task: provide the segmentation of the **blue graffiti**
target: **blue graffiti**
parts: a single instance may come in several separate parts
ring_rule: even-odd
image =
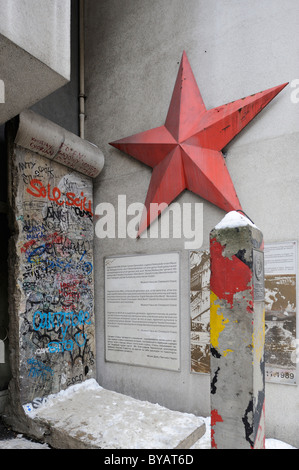
[[[57,342],[59,341],[53,341],[49,343],[48,344],[49,352],[52,353],[59,353],[67,351],[73,351],[74,344],[73,340],[69,339],[71,340]],[[78,333],[75,336],[75,342],[79,347],[83,347],[85,344],[87,340],[86,334]],[[79,337],[81,335],[83,339],[84,340],[80,342]]]
[[[41,266],[43,270],[51,269],[55,268],[63,272],[71,270],[76,270],[80,269],[87,275],[92,273],[93,267],[92,262],[84,261],[83,259],[86,253],[85,250],[79,261],[75,261],[69,258],[64,259],[57,257],[55,259],[43,258],[44,253],[49,254],[49,250],[51,249],[51,244],[46,243],[34,248],[28,257],[28,262],[31,264],[36,264]]]
[[[28,376],[34,378],[40,378],[43,380],[49,379],[49,375],[53,377],[53,371],[50,367],[45,365],[43,362],[33,358],[27,360],[27,363],[31,366],[29,371]]]
[[[40,329],[44,329],[49,330],[57,328],[61,328],[63,340],[65,340],[66,333],[69,327],[78,327],[91,324],[90,313],[87,311],[80,310],[79,313],[71,312],[62,312],[64,311],[54,313],[50,312],[46,313],[47,312],[36,311],[33,316],[33,327],[35,331],[39,331]]]

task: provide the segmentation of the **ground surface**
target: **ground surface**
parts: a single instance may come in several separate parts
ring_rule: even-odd
[[[33,441],[13,431],[5,425],[0,416],[0,449],[50,449],[46,444],[41,444]]]
[[[50,449],[49,445],[35,442],[29,439],[22,435],[16,433],[7,428],[3,423],[0,416],[0,449]],[[205,434],[191,449],[210,449],[210,422],[209,418],[205,418],[207,430]],[[278,440],[274,439],[266,439],[266,449],[295,449],[294,447],[288,444]]]

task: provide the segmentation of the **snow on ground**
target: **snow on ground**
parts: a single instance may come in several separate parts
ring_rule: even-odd
[[[42,444],[31,441],[24,436],[20,434],[16,438],[7,440],[0,441],[0,449],[50,449],[47,444]],[[211,449],[210,442],[210,417],[204,419],[206,426],[206,432],[204,435],[191,449]],[[268,438],[266,440],[266,449],[296,449],[296,448],[286,443],[276,439]]]
[[[211,434],[210,417],[203,418],[204,422],[205,420],[206,427],[206,431],[204,435],[192,448],[193,449],[210,449],[211,447],[210,436]],[[266,438],[265,443],[266,450],[269,449],[296,449],[296,448],[286,443],[276,439],[270,438]]]
[[[0,440],[0,449],[50,449],[50,448],[47,444],[43,444],[36,442],[31,441],[21,434],[20,434],[15,437],[17,438],[12,438],[5,440]]]

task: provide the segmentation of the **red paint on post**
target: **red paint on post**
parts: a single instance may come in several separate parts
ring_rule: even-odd
[[[259,422],[257,433],[254,445],[254,448],[259,449],[265,449],[265,399],[264,401],[260,417]]]
[[[223,420],[216,409],[212,409],[214,410],[211,410],[211,444],[212,448],[217,448],[217,446],[215,442],[215,436],[214,438],[215,431],[213,428],[217,423],[218,422],[223,422]]]
[[[223,256],[223,247],[216,239],[212,239],[210,247],[211,257],[211,271],[217,270],[217,275],[211,276],[211,291],[215,293],[219,298],[225,300],[233,307],[233,298],[236,293],[248,290],[252,291],[252,273],[250,269],[247,265],[234,255],[230,258]],[[248,308],[253,309],[253,303],[251,299]]]

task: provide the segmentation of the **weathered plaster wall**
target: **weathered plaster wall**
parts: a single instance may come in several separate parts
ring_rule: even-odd
[[[205,103],[208,109],[297,78],[299,5],[296,0],[281,1],[275,0],[240,2],[236,0],[189,0],[185,2],[178,0],[125,0],[102,0],[97,3],[87,0],[86,58],[87,82],[87,138],[101,147],[106,155],[106,165],[95,185],[95,207],[102,202],[111,202],[117,208],[118,194],[127,195],[127,205],[133,202],[144,202],[152,170],[141,163],[109,146],[109,142],[164,124],[182,52],[186,51]],[[190,374],[189,333],[189,276],[188,253],[184,248],[184,239],[168,239],[95,239],[95,295],[97,339],[97,370],[99,383],[105,387],[165,405],[171,408],[210,415],[210,376]],[[181,257],[181,373],[106,363],[104,357],[104,257],[110,255],[169,252],[178,249]],[[263,232],[265,242],[298,239],[298,217],[297,202],[299,198],[298,172],[299,108],[291,99],[292,88],[288,86],[276,98],[225,150],[227,165],[243,208]],[[299,400],[298,387],[266,384],[266,434],[299,445],[297,429]],[[210,230],[224,217],[224,212],[189,192],[183,192],[176,201],[181,205],[185,202],[203,202],[203,248],[208,249]]]

